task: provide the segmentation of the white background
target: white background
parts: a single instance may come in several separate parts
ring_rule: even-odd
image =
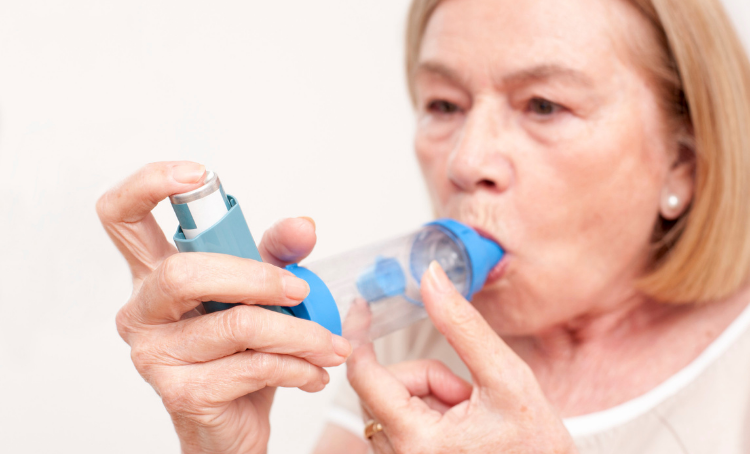
[[[279,217],[307,215],[317,220],[319,243],[313,259],[410,230],[430,218],[430,208],[411,149],[413,122],[404,84],[402,38],[408,0],[222,1],[0,0],[0,277],[0,451],[11,453],[169,453],[180,449],[170,421],[157,396],[138,375],[129,361],[129,350],[116,333],[113,316],[130,295],[129,271],[97,222],[94,202],[106,189],[148,161],[194,159],[219,173],[228,192],[239,198],[256,239]],[[272,416],[271,453],[302,453],[311,450],[343,370],[336,369],[329,389],[313,396],[296,390],[280,390]],[[750,43],[750,1],[726,0],[746,43]],[[170,208],[162,203],[155,213],[163,228],[171,234],[177,224]]]

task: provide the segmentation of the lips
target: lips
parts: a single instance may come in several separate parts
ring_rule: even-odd
[[[496,238],[481,227],[471,226],[479,235],[500,245],[504,252],[503,258],[496,264],[488,274],[485,283],[486,286],[502,278],[507,268],[508,252],[503,244]]]
[[[489,285],[501,279],[505,274],[507,268],[508,262],[508,256],[506,253],[494,268],[489,272],[485,281],[485,286]]]

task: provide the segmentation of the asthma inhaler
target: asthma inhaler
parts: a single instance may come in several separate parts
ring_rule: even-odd
[[[469,227],[450,219],[442,219],[430,223],[410,234],[309,263],[302,266],[295,264],[285,267],[310,285],[310,294],[302,303],[293,307],[266,307],[271,310],[314,321],[338,335],[342,335],[342,323],[368,330],[365,337],[374,339],[405,327],[427,316],[421,300],[420,282],[431,261],[436,259],[462,296],[469,299],[482,288],[489,272],[502,259],[504,252],[498,244],[482,237]],[[222,253],[262,261],[238,203],[232,196],[226,195],[216,174],[207,171],[204,186],[190,192],[169,197],[180,224],[174,237],[175,244],[180,252],[198,251]],[[359,315],[350,310],[357,301],[368,304],[367,322],[351,321]],[[203,304],[207,312],[227,309],[237,304],[209,302]],[[355,333],[359,338],[364,333]]]

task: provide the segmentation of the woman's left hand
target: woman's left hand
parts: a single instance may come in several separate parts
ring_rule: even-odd
[[[370,440],[376,453],[501,453],[575,453],[576,449],[568,432],[542,393],[530,368],[503,342],[471,304],[460,295],[437,263],[433,262],[422,280],[422,297],[430,318],[463,360],[472,374],[473,385],[465,382],[440,362],[427,360],[400,364],[387,369],[377,362],[372,344],[364,344],[355,349],[347,364],[349,381],[360,397],[366,416],[380,423],[383,430],[374,434]]]

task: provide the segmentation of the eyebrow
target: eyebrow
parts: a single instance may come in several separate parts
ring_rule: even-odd
[[[586,86],[593,86],[593,80],[587,75],[582,72],[563,66],[555,64],[550,64],[546,65],[541,65],[508,74],[499,79],[504,86],[518,86],[536,82],[543,82],[552,79],[564,79],[574,83]],[[450,81],[463,85],[466,81],[466,77],[461,75],[457,72],[444,64],[437,62],[427,61],[419,64],[415,71],[415,77],[421,73],[435,74]]]
[[[419,63],[414,72],[414,78],[421,74],[433,74],[448,80],[449,81],[463,85],[467,81],[466,78],[447,66],[441,63],[430,61]]]
[[[509,85],[521,85],[533,82],[537,82],[546,81],[552,79],[564,79],[577,84],[588,86],[593,85],[593,80],[583,72],[559,65],[551,64],[553,65],[540,65],[527,70],[518,71],[502,78],[503,83]]]

